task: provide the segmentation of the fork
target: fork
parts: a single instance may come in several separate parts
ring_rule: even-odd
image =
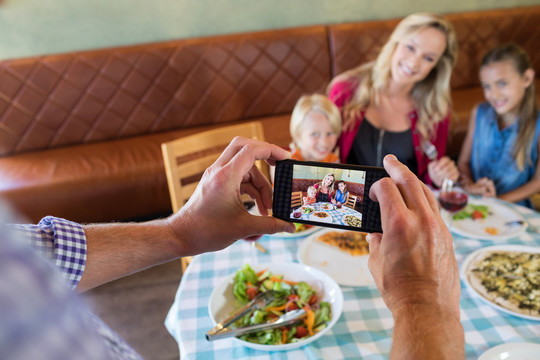
[[[432,161],[436,160],[438,156],[438,152],[436,148],[431,142],[427,141],[422,141],[421,145],[422,149],[428,158]]]

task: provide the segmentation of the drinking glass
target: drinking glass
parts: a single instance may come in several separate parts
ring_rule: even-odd
[[[444,179],[439,195],[439,202],[442,208],[446,210],[449,215],[448,222],[449,231],[451,230],[453,222],[453,215],[457,212],[463,209],[467,205],[468,201],[468,195],[466,191],[454,181],[450,179]]]

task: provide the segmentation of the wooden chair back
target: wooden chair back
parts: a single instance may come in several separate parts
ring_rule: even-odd
[[[228,144],[237,136],[241,136],[264,141],[263,127],[261,123],[255,121],[248,123],[228,126],[206,131],[195,134],[164,143],[161,146],[169,192],[173,211],[177,212],[189,199],[195,190],[205,170],[216,161]],[[269,168],[266,162],[258,161],[256,165],[268,179],[269,177]],[[193,257],[183,257],[181,261],[183,273]]]
[[[235,136],[241,136],[264,141],[262,124],[256,121],[243,124],[228,126],[199,133],[161,144],[166,174],[173,211],[177,211],[185,204],[196,188],[205,170],[216,161],[222,152]],[[269,170],[265,161],[258,161],[257,166],[268,179],[269,177]]]
[[[291,192],[291,208],[295,208],[301,206],[303,201],[302,197],[303,197],[302,191]]]
[[[357,196],[349,194],[349,197],[347,201],[344,205],[353,209],[354,211],[356,203],[357,199]]]

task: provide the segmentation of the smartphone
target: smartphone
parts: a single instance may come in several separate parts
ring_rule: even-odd
[[[273,207],[273,216],[286,221],[335,228],[365,232],[382,232],[379,204],[369,198],[370,187],[379,179],[389,176],[383,168],[377,167],[342,164],[288,160],[276,162],[274,184]],[[321,190],[324,183],[327,190]]]

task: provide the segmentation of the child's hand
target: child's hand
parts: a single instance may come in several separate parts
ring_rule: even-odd
[[[496,196],[496,192],[495,187],[493,181],[487,178],[481,178],[476,182],[470,184],[464,187],[471,195],[475,195],[487,197],[492,197]]]
[[[485,177],[480,179],[475,183],[483,189],[483,196],[490,197],[495,197],[496,195],[496,191],[495,186],[492,180],[488,178]]]
[[[308,205],[308,198],[307,197],[303,197],[303,205],[306,206]]]

